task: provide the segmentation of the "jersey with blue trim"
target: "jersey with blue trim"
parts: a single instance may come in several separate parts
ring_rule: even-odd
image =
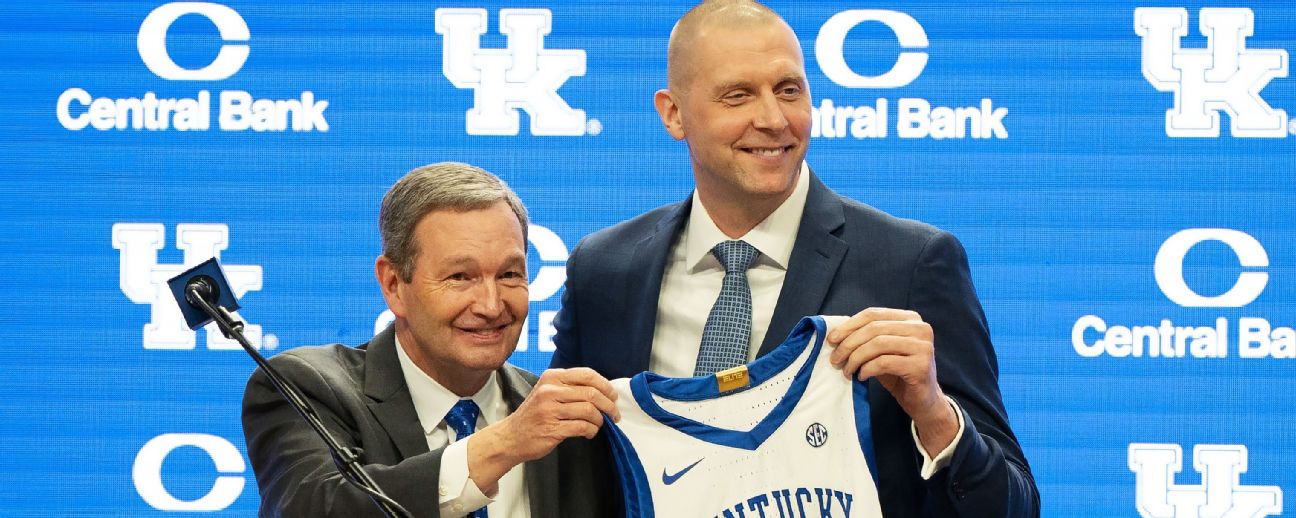
[[[829,363],[830,348],[824,345],[827,324],[822,316],[803,318],[784,342],[768,354],[747,365],[748,386],[721,393],[716,376],[669,378],[649,372],[613,381],[621,422],[606,421],[629,517],[801,518],[882,516],[879,504],[866,384],[848,378]]]

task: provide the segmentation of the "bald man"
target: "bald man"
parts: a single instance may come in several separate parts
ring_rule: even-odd
[[[672,31],[668,51],[667,89],[655,93],[654,104],[668,134],[687,144],[696,188],[692,196],[587,236],[570,255],[562,310],[554,320],[557,331],[552,367],[588,366],[611,380],[648,370],[677,378],[703,372],[700,345],[727,272],[714,248],[754,247],[756,256],[745,273],[751,299],[745,361],[751,361],[779,345],[803,315],[855,314],[828,334],[832,363],[868,386],[880,502],[885,516],[1038,516],[1039,497],[1025,457],[1009,425],[998,385],[998,366],[985,318],[972,284],[964,248],[951,234],[919,222],[897,218],[832,192],[805,163],[811,126],[811,98],[798,38],[780,16],[763,5],[747,1],[706,2],[687,12]]]

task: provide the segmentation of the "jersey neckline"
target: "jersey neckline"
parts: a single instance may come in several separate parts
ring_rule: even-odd
[[[633,377],[629,383],[632,395],[647,415],[660,423],[710,443],[755,451],[782,425],[799,402],[806,389],[826,333],[826,324],[821,316],[802,318],[783,342],[767,355],[748,364],[749,385],[745,388],[721,394],[714,376],[671,378],[652,372],[643,372]],[[667,411],[654,400],[653,395],[676,401],[696,401],[723,398],[755,387],[788,369],[807,347],[811,347],[810,353],[794,377],[787,391],[778,404],[749,431],[732,430],[713,426]]]

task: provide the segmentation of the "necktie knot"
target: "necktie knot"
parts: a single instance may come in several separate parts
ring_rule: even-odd
[[[713,254],[725,268],[726,273],[741,273],[748,270],[760,252],[756,248],[742,240],[729,240],[717,244],[712,250]]]
[[[470,399],[461,399],[450,409],[445,418],[446,423],[455,431],[458,441],[473,433],[475,429],[478,416],[480,415],[480,409],[477,404]]]

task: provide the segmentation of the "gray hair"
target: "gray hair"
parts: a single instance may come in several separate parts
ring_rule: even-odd
[[[415,262],[419,253],[414,239],[415,227],[431,211],[444,209],[463,211],[486,208],[503,200],[518,218],[525,242],[528,229],[527,210],[514,192],[498,177],[478,167],[463,163],[442,162],[416,168],[397,181],[384,196],[379,213],[379,227],[382,243],[382,254],[397,267],[401,280],[409,283],[412,279]]]

